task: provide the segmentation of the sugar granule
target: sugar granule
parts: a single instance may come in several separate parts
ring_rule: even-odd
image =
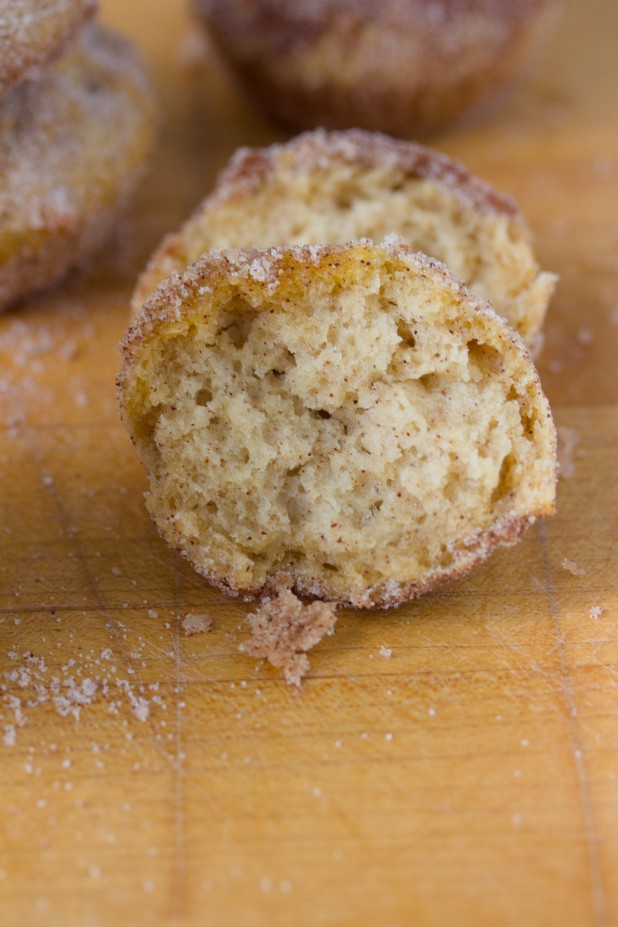
[[[577,448],[580,441],[579,433],[575,429],[564,426],[557,426],[558,448],[559,476],[564,479],[568,479],[573,477],[575,473],[575,462],[576,456],[581,456],[581,452],[577,453]]]
[[[209,632],[213,626],[213,620],[209,615],[187,612],[182,621],[182,627],[188,637],[195,634]]]
[[[578,565],[577,563],[567,558],[563,558],[560,562],[562,568],[570,573],[575,576],[582,576],[586,574],[586,570]]]

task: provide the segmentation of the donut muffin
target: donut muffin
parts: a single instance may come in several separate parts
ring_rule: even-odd
[[[154,106],[150,87],[142,65],[130,43],[100,26],[88,25],[71,51],[50,68],[40,80],[19,86],[0,106],[0,310],[25,296],[62,279],[69,271],[83,262],[106,238],[118,213],[136,183],[153,142]]]
[[[195,0],[196,9],[248,95],[273,119],[295,129],[322,126],[333,128],[359,127],[407,137],[433,132],[458,122],[487,106],[524,73],[546,39],[562,0],[305,0]]]
[[[59,56],[87,19],[93,15],[97,6],[96,0],[0,0],[0,99],[21,82],[36,78],[51,61]]]
[[[549,407],[524,344],[494,311],[460,284],[442,265],[393,240],[378,246],[370,242],[209,253],[179,275],[174,273],[154,292],[126,335],[118,387],[122,417],[149,477],[148,508],[165,540],[191,562],[195,569],[224,590],[250,598],[290,588],[298,593],[358,607],[387,607],[403,602],[467,572],[497,545],[513,544],[536,518],[553,512],[557,443]]]
[[[468,172],[461,165],[432,149],[363,131],[329,132],[319,130],[299,136],[287,144],[256,150],[240,149],[224,172],[215,189],[178,233],[167,237],[155,253],[138,284],[132,303],[136,312],[154,286],[172,270],[181,270],[209,249],[348,241],[367,236],[377,241],[394,232],[415,249],[441,260],[478,295],[489,300],[532,347],[535,343],[555,284],[555,276],[540,271],[527,225],[514,202]]]

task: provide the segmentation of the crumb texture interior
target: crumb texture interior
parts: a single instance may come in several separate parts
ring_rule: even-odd
[[[363,282],[342,286],[334,275],[309,273],[299,283],[305,299],[282,304],[276,291],[239,286],[227,290],[210,325],[193,320],[172,337],[152,340],[136,389],[144,393],[134,433],[151,477],[150,509],[165,536],[183,547],[194,564],[208,574],[221,570],[235,588],[256,590],[274,573],[290,571],[303,587],[350,599],[349,591],[385,586],[394,578],[403,583],[420,583],[430,571],[451,570],[458,557],[473,556],[474,539],[498,520],[536,511],[553,492],[553,462],[548,451],[548,424],[535,405],[533,380],[520,375],[517,387],[499,338],[491,344],[492,319],[473,311],[463,312],[451,289],[434,285],[431,293],[423,276],[383,264],[364,268]],[[531,365],[519,348],[510,350],[520,363]]]
[[[326,168],[286,162],[284,154],[273,172],[257,189],[218,200],[190,220],[181,234],[181,250],[176,252],[182,266],[197,260],[206,249],[330,242],[342,243],[364,237],[379,241],[393,232],[414,248],[442,261],[479,296],[487,299],[530,342],[541,325],[553,287],[553,276],[539,271],[526,228],[511,216],[478,209],[444,184],[408,174],[400,167],[389,163],[371,168],[332,159]],[[175,258],[162,268],[167,273],[176,263]]]

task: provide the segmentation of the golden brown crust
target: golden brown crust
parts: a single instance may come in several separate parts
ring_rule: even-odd
[[[154,129],[154,103],[145,71],[129,41],[95,25],[87,27],[74,47],[39,80],[18,88],[0,106],[0,309],[40,289],[53,284],[83,262],[106,238],[116,217],[134,187],[152,145]]]
[[[315,596],[344,605],[363,608],[389,608],[416,597],[467,573],[499,546],[514,544],[537,518],[552,514],[555,483],[555,433],[548,404],[542,393],[537,374],[518,335],[499,319],[488,304],[475,297],[440,264],[398,243],[384,246],[422,274],[429,275],[448,287],[476,317],[480,326],[487,325],[492,331],[493,345],[506,355],[517,356],[516,367],[525,379],[545,422],[548,461],[548,482],[536,505],[527,510],[511,511],[504,517],[494,520],[486,530],[475,530],[458,546],[448,564],[428,571],[416,582],[393,580],[336,595],[326,581],[314,577],[311,581],[289,564],[271,574],[259,585],[243,586],[228,577],[225,566],[218,562],[216,570],[208,566],[214,562],[196,560],[193,540],[187,545],[170,519],[158,527],[165,540],[181,552],[203,576],[228,594],[241,596],[247,600],[276,593],[283,588],[292,588],[298,595]],[[371,260],[372,242],[362,242],[348,246],[301,246],[237,252],[211,252],[180,275],[174,273],[158,287],[132,325],[122,345],[123,365],[118,380],[118,394],[124,421],[139,451],[129,409],[133,402],[133,371],[141,361],[142,350],[154,339],[178,332],[201,318],[199,305],[202,294],[219,292],[241,280],[248,280],[247,286],[274,292],[282,287],[281,300],[292,298],[287,288],[297,266],[313,264],[320,269],[329,263],[344,273],[348,250],[367,248]]]
[[[4,98],[10,91],[24,81],[36,79],[49,64],[63,53],[67,46],[87,20],[93,16],[97,8],[97,0],[18,0],[0,0],[0,100]]]
[[[289,268],[297,264],[335,261],[343,256],[350,247],[373,247],[373,242],[366,239],[348,244],[332,244],[281,246],[263,249],[253,248],[223,251],[216,249],[204,254],[201,259],[188,267],[181,273],[174,271],[156,287],[133,321],[120,345],[123,363],[119,376],[119,384],[123,384],[142,344],[165,323],[178,321],[190,311],[195,311],[195,304],[202,292],[214,291],[230,279],[251,278],[253,282],[276,288],[284,281]],[[416,266],[435,275],[479,313],[493,320],[499,318],[489,303],[471,293],[462,282],[453,276],[444,264],[422,253],[415,253],[409,246],[398,240],[383,242],[380,247],[393,250],[411,258]],[[505,324],[501,324],[500,339],[528,353],[519,335]],[[541,384],[535,371],[535,381]]]
[[[292,0],[195,0],[196,8],[248,94],[275,120],[293,128],[357,126],[409,137],[436,131],[484,107],[520,76],[546,37],[561,5],[560,0],[434,0],[431,4],[418,0],[312,0],[302,4]]]
[[[224,285],[228,279],[250,278],[254,283],[276,288],[285,280],[287,270],[296,264],[335,261],[347,250],[348,245],[324,244],[284,246],[263,249],[259,247],[224,251],[216,249],[204,254],[200,260],[187,267],[180,273],[174,271],[157,286],[133,321],[120,345],[123,363],[118,379],[119,385],[123,385],[136,358],[141,345],[167,322],[180,321],[188,312],[195,311],[195,304],[201,292],[211,292]],[[495,313],[488,303],[472,295],[459,280],[453,277],[443,264],[421,253],[415,253],[404,243],[397,241],[392,247],[412,257],[418,265],[438,274],[457,291],[473,302],[476,308],[495,317]],[[522,344],[516,333],[505,328],[506,335],[516,343]],[[373,247],[373,243],[367,239],[349,245]],[[389,243],[383,243],[383,247],[389,247]]]

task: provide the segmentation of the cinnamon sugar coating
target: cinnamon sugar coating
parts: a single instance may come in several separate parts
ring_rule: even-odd
[[[96,0],[0,0],[0,100],[19,84],[39,77],[45,67],[62,54],[69,42],[83,25],[95,13],[97,6]]]

